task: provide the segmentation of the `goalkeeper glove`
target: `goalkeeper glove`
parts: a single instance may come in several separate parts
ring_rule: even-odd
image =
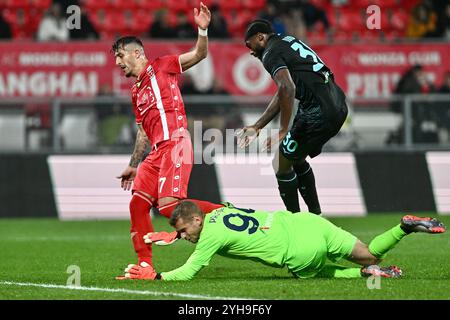
[[[125,278],[134,279],[156,280],[160,280],[162,279],[160,274],[156,273],[152,266],[145,262],[141,262],[141,264],[139,265],[130,264],[125,270]]]
[[[149,244],[153,243],[156,245],[163,246],[172,244],[180,238],[180,235],[175,231],[171,232],[167,232],[164,231],[160,232],[151,232],[143,236],[145,244]]]

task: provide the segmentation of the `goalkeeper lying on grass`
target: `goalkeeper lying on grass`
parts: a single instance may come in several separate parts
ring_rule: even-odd
[[[252,259],[277,267],[287,266],[293,275],[300,278],[320,277],[355,278],[374,275],[385,277],[401,277],[402,271],[396,266],[382,267],[377,266],[385,256],[403,237],[413,232],[442,233],[446,231],[445,226],[436,219],[415,217],[408,215],[403,217],[400,224],[373,239],[368,246],[363,243],[353,235],[319,216],[305,212],[293,214],[289,211],[267,212],[236,208],[230,205],[214,210],[206,215],[193,202],[183,201],[176,207],[171,216],[170,223],[182,238],[196,244],[195,250],[184,265],[172,271],[159,273],[149,266],[130,265],[125,270],[125,278],[143,278],[142,273],[146,273],[144,278],[166,280],[191,280],[203,267],[208,265],[214,254]],[[335,262],[343,258],[363,266],[364,267],[344,267],[325,263],[327,259]],[[148,234],[143,237],[146,243],[156,242],[158,234]]]

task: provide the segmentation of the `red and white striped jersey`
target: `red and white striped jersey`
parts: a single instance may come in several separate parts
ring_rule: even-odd
[[[172,139],[174,137],[185,136],[187,129],[187,122],[185,109],[180,90],[178,86],[178,76],[182,71],[178,55],[171,55],[161,57],[149,62],[145,68],[138,77],[132,88],[132,102],[137,124],[141,123],[152,146],[157,146],[160,142]]]

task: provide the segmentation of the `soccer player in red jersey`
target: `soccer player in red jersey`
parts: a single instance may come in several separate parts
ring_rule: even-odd
[[[206,57],[208,49],[207,30],[211,17],[210,10],[201,2],[200,9],[194,8],[194,19],[198,27],[199,34],[195,48],[189,52],[178,55],[171,55],[163,56],[151,61],[146,57],[142,43],[138,38],[132,36],[119,38],[112,46],[116,64],[122,69],[126,77],[137,77],[136,81],[132,88],[132,102],[138,128],[134,151],[129,164],[118,178],[121,179],[121,187],[125,190],[132,190],[132,198],[130,202],[131,228],[131,236],[134,248],[138,258],[138,265],[152,267],[152,248],[144,242],[142,237],[153,230],[150,214],[151,207],[158,207],[161,214],[169,217],[179,200],[187,197],[187,189],[193,162],[193,155],[191,139],[187,129],[187,123],[185,110],[177,80],[178,75],[198,63]],[[207,207],[208,212],[218,206],[202,201],[196,201],[199,205]],[[151,153],[141,163],[148,141],[151,146]],[[146,279],[146,273],[142,271],[141,279]]]

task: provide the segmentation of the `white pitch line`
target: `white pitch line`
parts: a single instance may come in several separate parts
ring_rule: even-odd
[[[118,289],[107,288],[91,287],[86,287],[68,286],[51,284],[33,283],[28,283],[5,281],[0,281],[0,285],[22,286],[31,287],[36,287],[56,289],[78,290],[83,291],[96,291],[101,292],[122,293],[143,295],[162,296],[171,296],[178,297],[195,299],[216,300],[255,300],[251,298],[233,297],[227,297],[213,296],[193,294],[189,294],[169,292],[148,291],[132,290],[120,288]]]

